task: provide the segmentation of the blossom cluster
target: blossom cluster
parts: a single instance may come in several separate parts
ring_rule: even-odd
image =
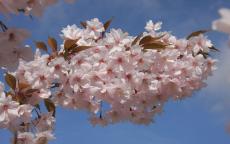
[[[204,31],[195,32],[183,39],[178,39],[169,32],[158,32],[161,28],[161,22],[155,23],[149,21],[144,28],[147,30],[138,36],[132,36],[120,29],[111,28],[110,32],[106,32],[111,20],[103,24],[96,18],[81,23],[83,28],[73,25],[63,28],[61,36],[63,39],[63,43],[58,51],[56,40],[50,37],[48,45],[52,48],[52,54],[42,54],[40,49],[47,51],[47,46],[42,42],[36,42],[37,49],[33,60],[29,62],[19,59],[19,65],[17,70],[7,75],[7,83],[12,88],[10,92],[5,93],[3,86],[1,86],[0,107],[0,127],[9,129],[14,132],[17,131],[17,140],[21,140],[22,144],[30,143],[37,144],[41,141],[47,141],[54,138],[52,134],[56,106],[79,110],[87,110],[90,114],[90,120],[93,125],[97,124],[104,125],[126,121],[128,121],[138,124],[148,124],[152,122],[155,115],[160,113],[165,103],[169,100],[180,100],[192,95],[193,92],[205,86],[205,81],[215,68],[215,60],[208,56],[211,50],[216,50],[210,41],[203,35]],[[44,101],[48,111],[46,114],[41,113],[39,104]]]
[[[49,140],[54,139],[54,137],[52,133],[53,125],[55,120],[51,113],[41,114],[37,114],[40,116],[36,118],[31,117],[34,109],[36,108],[30,104],[21,104],[16,100],[15,99],[15,94],[8,94],[6,95],[4,91],[4,86],[1,82],[0,85],[0,128],[3,129],[8,129],[12,132],[18,135],[17,136],[16,138],[12,140],[13,143],[22,144],[40,144],[48,141]],[[30,131],[34,131],[34,133],[28,132]]]
[[[35,16],[41,16],[43,13],[44,9],[49,6],[54,4],[58,2],[58,0],[1,0],[0,3],[0,12],[4,14],[19,14],[17,13],[22,12],[26,14],[31,14]],[[67,2],[71,2],[69,3],[76,1],[74,0],[65,0]]]

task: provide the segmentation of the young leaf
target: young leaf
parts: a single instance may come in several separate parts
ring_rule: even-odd
[[[140,40],[139,45],[143,45],[147,43],[150,43],[152,40],[152,36],[146,36],[144,37]]]
[[[76,47],[76,48],[73,52],[79,53],[78,52],[94,47],[92,46],[80,46]]]
[[[158,49],[156,50],[165,49],[168,45],[167,44],[160,42],[152,42],[154,43],[149,43],[142,45],[144,49]]]
[[[31,86],[27,83],[19,83],[18,86],[20,90],[25,89],[30,87]]]
[[[6,83],[10,86],[9,87],[13,89],[14,91],[16,88],[16,78],[12,75],[8,73],[6,73],[5,78]]]
[[[38,42],[35,42],[36,47],[45,51],[48,52],[48,51],[47,47],[45,43],[41,41],[36,41]]]
[[[53,53],[56,53],[57,51],[57,42],[54,38],[50,37],[48,37],[48,44],[51,48]]]
[[[56,111],[56,107],[54,103],[49,99],[44,99],[44,101],[46,108],[48,112],[52,112],[54,117],[55,117]]]
[[[210,31],[211,30],[201,30],[193,32],[186,38],[187,40],[193,37],[198,36],[201,34],[203,34]]]
[[[143,34],[142,33],[138,35],[133,41],[131,45],[132,46],[136,45],[138,41],[139,41]]]
[[[31,95],[35,92],[39,92],[39,89],[30,89],[26,90],[25,94],[27,95]]]
[[[80,22],[81,26],[86,29],[87,25],[87,23],[85,22]]]
[[[139,45],[143,45],[147,44],[154,43],[166,35],[164,33],[163,35],[155,37],[150,36],[146,36],[141,39],[139,43]]]
[[[76,47],[77,46],[76,41],[77,43],[78,39],[76,40],[67,39],[66,41],[65,39],[64,45],[64,49],[67,51],[71,49]]]
[[[104,23],[104,26],[105,32],[109,27],[114,18],[113,17]]]

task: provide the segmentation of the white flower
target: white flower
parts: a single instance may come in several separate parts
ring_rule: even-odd
[[[43,144],[48,143],[49,140],[53,140],[55,138],[51,131],[46,131],[42,132],[36,134],[35,144]]]
[[[9,96],[7,98],[4,94],[1,98],[0,96],[0,126],[3,125],[8,125],[8,123],[9,123],[14,120],[11,118],[15,118],[13,117],[17,116],[16,111],[19,105],[17,102],[11,100],[13,99]]]
[[[86,35],[90,36],[89,37],[89,38],[93,38],[96,39],[100,37],[102,32],[105,31],[103,23],[100,22],[98,18],[93,18],[95,19],[90,19],[92,20],[85,22],[87,23],[86,30]]]
[[[124,32],[120,29],[115,30],[117,29],[111,29],[110,33],[107,33],[106,36],[106,42],[109,44],[123,46],[129,43],[130,41],[131,43],[131,38],[129,37],[127,32]]]
[[[19,116],[22,120],[24,123],[29,123],[32,117],[32,113],[31,113],[33,109],[34,108],[30,105],[20,105],[18,108],[18,112]]]
[[[34,134],[30,132],[26,132],[22,133],[19,133],[17,139],[17,143],[22,144],[34,144]]]
[[[72,26],[68,25],[65,29],[64,27],[61,32],[64,33],[60,35],[65,39],[70,39],[74,40],[79,39],[82,35],[82,31],[83,33],[82,29],[79,28],[75,25],[70,25]]]
[[[161,29],[162,22],[158,22],[154,24],[152,21],[153,20],[150,20],[146,23],[145,30],[149,32],[153,31],[157,31]]]

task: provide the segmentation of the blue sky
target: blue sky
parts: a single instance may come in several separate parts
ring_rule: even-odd
[[[207,35],[220,50],[221,48],[221,53],[212,55],[219,59],[218,65],[219,69],[215,72],[213,76],[208,79],[208,86],[200,91],[194,93],[193,96],[183,101],[174,102],[170,101],[166,105],[162,114],[156,117],[155,123],[147,126],[134,125],[129,123],[123,123],[111,125],[104,127],[98,126],[94,127],[89,123],[87,113],[78,111],[58,109],[57,114],[57,124],[55,132],[57,139],[51,142],[51,144],[67,144],[72,143],[90,144],[94,143],[107,144],[166,144],[229,144],[230,140],[230,134],[226,133],[225,128],[226,122],[230,120],[230,88],[230,68],[228,68],[230,61],[230,50],[226,44],[228,39],[227,35],[216,32],[211,32]],[[28,28],[32,32],[32,36],[28,43],[30,43],[34,40],[46,40],[49,35],[55,37],[60,40],[58,35],[63,27],[69,24],[78,24],[82,21],[97,17],[103,21],[105,21],[114,16],[115,18],[111,26],[117,28],[121,28],[132,35],[136,35],[143,31],[146,22],[150,19],[154,21],[163,21],[163,30],[172,31],[173,34],[179,37],[187,36],[190,32],[201,29],[206,29],[211,27],[211,22],[219,17],[217,12],[220,7],[230,7],[229,0],[148,0],[77,0],[77,4],[69,5],[61,2],[52,7],[45,12],[43,17],[31,19],[21,15],[17,17],[3,18],[7,25],[14,27]],[[0,143],[5,144],[9,143],[9,133],[4,130],[0,130]]]

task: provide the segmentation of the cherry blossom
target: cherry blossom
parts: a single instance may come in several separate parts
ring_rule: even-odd
[[[152,20],[149,20],[146,25],[145,28],[145,30],[150,32],[153,31],[157,31],[161,29],[162,22],[158,22],[154,24]]]
[[[132,36],[120,29],[111,29],[108,33],[104,24],[96,18],[84,22],[83,28],[73,25],[62,29],[62,34],[63,42],[60,46],[59,51],[54,51],[50,54],[41,54],[38,44],[33,60],[28,62],[19,58],[19,65],[15,72],[8,74],[8,84],[11,89],[6,94],[3,84],[0,84],[0,121],[0,127],[9,129],[16,134],[16,138],[23,144],[29,143],[36,144],[45,143],[50,140],[54,139],[53,131],[55,122],[55,108],[58,106],[71,109],[88,111],[90,114],[89,120],[94,125],[100,124],[104,126],[110,124],[127,121],[137,124],[149,124],[154,120],[155,116],[162,112],[165,103],[171,100],[180,100],[192,95],[194,91],[196,91],[206,86],[205,81],[212,72],[216,69],[215,65],[216,61],[207,55],[213,50],[213,45],[209,39],[201,33],[193,35],[186,39],[179,39],[168,32],[158,32],[161,27],[161,23],[154,23],[150,20],[146,25],[146,32],[138,36]],[[48,112],[44,112],[39,108],[43,101]],[[16,123],[11,126],[12,122]]]

